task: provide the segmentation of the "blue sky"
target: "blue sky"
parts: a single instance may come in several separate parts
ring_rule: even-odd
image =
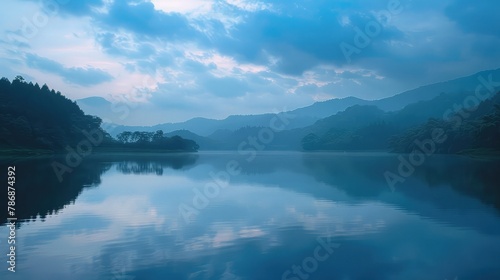
[[[302,1],[192,0],[177,1],[105,0],[7,0],[2,2],[0,69],[1,75],[11,79],[20,74],[28,80],[45,83],[73,99],[95,96],[105,97],[109,100],[124,100],[146,108],[150,112],[137,121],[148,124],[181,121],[197,116],[219,118],[232,114],[253,114],[306,106],[315,102],[339,97],[354,96],[366,99],[378,99],[426,84],[472,74],[478,71],[500,67],[500,22],[495,14],[500,8],[499,1],[444,0],[440,1],[419,0],[347,1],[306,0]]]

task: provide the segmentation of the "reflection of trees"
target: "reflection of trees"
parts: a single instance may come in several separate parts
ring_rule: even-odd
[[[360,198],[375,197],[389,190],[389,188],[383,176],[384,172],[398,166],[393,156],[378,156],[367,154],[355,154],[349,153],[345,154],[339,153],[309,153],[302,156],[303,162],[306,167],[306,173],[312,175],[316,180],[341,189],[351,196]]]
[[[160,157],[156,157],[136,156],[131,159],[126,160],[118,162],[117,169],[121,172],[125,174],[151,174],[162,175],[164,168],[181,169],[187,166],[195,164],[199,156],[195,154],[173,154],[171,155],[167,155]]]
[[[417,170],[416,175],[425,181],[429,186],[434,187],[441,185],[449,185],[455,190],[466,195],[478,198],[484,203],[492,205],[500,211],[500,189],[499,185],[500,179],[500,160],[473,160],[468,158],[456,157],[444,159],[440,161],[432,161],[422,166],[421,170]]]
[[[62,183],[59,181],[52,167],[53,159],[35,159],[18,161],[14,163],[2,163],[1,166],[16,165],[16,181],[15,185],[16,193],[15,217],[19,220],[35,219],[38,215],[43,219],[49,214],[54,214],[75,201],[84,188],[99,186],[101,182],[101,176],[112,166],[113,162],[118,162],[118,170],[124,173],[142,174],[147,173],[155,173],[161,175],[164,168],[180,169],[196,162],[198,155],[188,154],[174,154],[176,155],[157,156],[151,155],[147,156],[132,156],[128,155],[111,157],[97,157],[84,159],[79,166],[64,174]],[[0,195],[2,205],[7,205],[7,188]],[[7,211],[0,211],[0,217],[1,223],[5,223],[7,216]],[[7,182],[7,172],[0,172],[0,180]],[[64,164],[64,157],[56,160]]]
[[[111,167],[111,163],[97,162],[85,160],[70,173],[64,174],[63,181],[59,182],[51,165],[54,159],[39,159],[32,160],[18,161],[11,165],[16,165],[16,184],[15,182],[16,196],[15,215],[18,220],[29,219],[35,219],[38,215],[43,219],[49,214],[54,214],[67,205],[74,202],[84,188],[96,186],[100,184],[100,176]],[[1,222],[4,223],[7,217],[6,211],[1,211],[0,216]],[[2,191],[2,204],[7,206],[7,198]],[[6,182],[4,171],[0,176],[2,181]]]
[[[500,211],[500,189],[498,185],[500,178],[500,160],[475,160],[470,158],[455,156],[442,156],[436,155],[426,159],[422,165],[415,168],[415,172],[403,183],[396,186],[396,191],[424,200],[435,203],[449,203],[452,198],[448,198],[444,201],[438,201],[429,187],[450,186],[456,191],[465,195],[479,199],[485,203],[494,205]],[[397,155],[389,156],[370,156],[331,154],[303,154],[303,162],[307,169],[307,173],[311,174],[315,179],[341,189],[351,196],[359,198],[374,197],[390,190],[384,178],[384,171],[397,172],[399,162]],[[415,179],[426,183],[414,185]]]

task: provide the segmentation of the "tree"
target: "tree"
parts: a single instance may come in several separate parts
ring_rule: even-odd
[[[164,136],[164,134],[162,130],[157,130],[154,134],[152,138],[152,142],[156,144],[162,143],[160,142],[163,140]]]
[[[320,138],[315,134],[314,133],[310,133],[303,138],[301,142],[303,150],[315,150],[320,148],[319,145]]]
[[[128,131],[124,131],[117,135],[117,138],[119,142],[124,143],[129,143],[132,135],[132,133]]]

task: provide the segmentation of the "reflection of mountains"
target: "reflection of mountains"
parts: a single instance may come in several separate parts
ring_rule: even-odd
[[[418,177],[425,181],[430,187],[438,187],[444,185],[449,185],[455,190],[468,196],[479,198],[484,204],[493,205],[496,209],[500,211],[500,189],[499,185],[500,179],[500,160],[474,160],[463,157],[457,157],[446,161],[431,161],[427,164],[423,166],[422,170],[416,172]]]
[[[500,189],[498,185],[500,178],[500,161],[480,161],[464,157],[452,156],[435,156],[430,158],[422,165],[416,168],[415,173],[404,182],[395,185],[395,191],[403,193],[408,196],[430,201],[436,197],[436,192],[433,188],[450,186],[454,190],[467,196],[478,198],[484,203],[493,205],[500,211]],[[305,166],[309,168],[309,172],[318,180],[340,188],[353,197],[377,197],[390,189],[383,175],[385,171],[391,171],[397,174],[398,161],[395,156],[327,156],[305,154],[303,158]],[[436,201],[442,205],[448,204],[451,198],[441,198]],[[425,182],[424,186],[421,181]]]
[[[471,227],[487,232],[500,232],[500,226],[493,228],[487,227],[493,223],[500,210],[500,190],[497,185],[500,180],[500,161],[480,161],[465,157],[435,155],[427,159],[424,164],[416,168],[415,173],[406,179],[404,183],[397,184],[393,194],[384,177],[384,172],[388,171],[397,172],[399,161],[396,154],[382,153],[261,153],[251,163],[233,153],[225,155],[202,155],[199,164],[208,163],[218,170],[224,170],[227,162],[234,159],[241,164],[242,170],[240,175],[231,177],[232,183],[248,183],[272,186],[280,186],[287,190],[310,195],[318,199],[339,200],[354,204],[376,201],[380,201],[420,216],[462,227]],[[310,179],[299,174],[305,174],[324,184],[311,184]],[[484,204],[495,206],[490,209]]]
[[[194,154],[173,154],[169,155],[165,155],[160,158],[155,158],[140,156],[135,157],[131,160],[121,161],[117,163],[117,170],[125,174],[150,174],[163,175],[164,168],[169,168],[177,170],[184,168],[184,167],[194,165],[198,159],[198,155]]]
[[[427,217],[443,222],[460,226],[468,226],[487,232],[500,232],[500,227],[489,227],[495,222],[500,210],[500,189],[498,185],[500,178],[500,161],[482,161],[456,156],[434,156],[430,158],[421,166],[417,167],[415,173],[403,183],[396,185],[395,193],[391,193],[383,175],[386,170],[396,172],[399,162],[395,156],[366,157],[354,156],[324,156],[304,155],[303,161],[309,173],[317,180],[336,187],[355,199],[374,199],[395,205],[399,208],[416,213],[420,216]],[[480,204],[493,205],[498,211],[489,212],[488,208]]]
[[[63,175],[63,181],[59,182],[52,167],[53,159],[35,159],[19,161],[12,165],[16,165],[16,181],[15,185],[16,193],[16,217],[19,221],[23,220],[36,219],[39,215],[43,220],[47,215],[56,213],[67,205],[73,203],[85,188],[98,186],[101,182],[101,175],[108,171],[115,161],[118,165],[120,172],[138,174],[151,173],[162,174],[164,168],[180,169],[186,166],[195,164],[198,155],[184,155],[150,156],[146,158],[145,156],[109,157],[104,158],[100,157],[86,159],[78,166]],[[1,226],[5,223],[7,216],[7,211],[0,211]],[[2,205],[7,205],[7,192],[2,192],[1,197]],[[0,180],[7,183],[6,172],[1,172]]]

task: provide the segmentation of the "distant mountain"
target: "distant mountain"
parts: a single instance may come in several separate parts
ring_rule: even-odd
[[[354,97],[345,97],[347,98],[333,99],[329,100],[315,103],[309,106],[297,109],[290,111],[290,115],[291,114],[298,116],[307,116],[318,119],[327,117],[337,113],[337,112],[342,111],[349,107],[356,105],[367,105],[372,102]]]
[[[473,92],[481,83],[479,76],[488,81],[490,74],[492,81],[500,81],[500,69],[479,72],[470,76],[424,86],[398,94],[394,96],[378,100],[365,100],[354,97],[339,98],[315,103],[308,106],[283,113],[294,117],[286,127],[287,130],[293,130],[310,126],[319,120],[333,115],[355,105],[368,105],[375,106],[384,111],[398,111],[409,105],[415,106],[413,112],[409,109],[404,112],[408,113],[407,119],[414,118],[411,122],[416,123],[420,122],[422,117],[428,117],[428,110],[435,110],[431,108],[421,108],[414,103],[429,101],[437,97],[442,93],[455,94],[466,92]],[[221,120],[202,118],[194,118],[180,123],[165,123],[152,126],[126,126],[118,125],[108,132],[114,136],[123,131],[151,131],[162,130],[166,133],[181,130],[188,130],[200,136],[214,138],[220,138],[220,131],[225,131],[226,136],[231,131],[235,131],[244,127],[267,127],[276,115],[272,114],[260,114],[256,115],[233,115]],[[105,122],[118,123],[116,113],[111,110],[112,103],[100,97],[93,97],[77,100],[78,104],[85,113],[101,117]],[[441,107],[435,112],[442,112]],[[419,109],[423,110],[421,115]]]
[[[500,104],[500,94],[493,95],[488,99],[482,102],[475,110],[465,111],[458,128],[454,127],[457,123],[448,121],[446,116],[452,117],[456,114],[462,114],[455,110],[457,104],[463,104],[469,97],[473,96],[474,92],[460,92],[458,93],[443,93],[433,99],[408,105],[399,111],[391,112],[386,112],[374,106],[354,106],[333,116],[318,121],[312,126],[296,131],[295,135],[304,135],[300,141],[303,148],[307,150],[386,150],[391,146],[393,150],[401,152],[411,152],[414,147],[414,139],[429,139],[432,131],[437,127],[446,130],[449,134],[449,138],[454,140],[445,149],[438,152],[457,152],[464,148],[498,147],[498,142],[500,107],[495,107],[495,104]],[[487,135],[481,138],[481,133]],[[481,141],[488,144],[482,145]],[[476,119],[483,119],[481,122]]]
[[[121,132],[126,131],[145,131],[152,132],[158,130],[162,130],[166,132],[181,130],[188,130],[202,136],[208,136],[219,130],[231,130],[233,131],[246,126],[269,126],[272,119],[277,116],[274,114],[261,114],[259,115],[232,115],[223,120],[219,120],[202,118],[194,118],[184,122],[176,123],[167,123],[151,126],[130,126],[114,125],[112,130],[107,130],[111,135],[115,136]],[[293,115],[293,118],[287,126],[287,129],[290,129],[307,126],[312,124],[320,118],[316,117],[313,117],[297,115]],[[337,111],[333,111],[335,114]]]
[[[83,106],[82,105],[90,109],[93,107],[98,108],[102,108],[107,106],[111,106],[112,103],[107,100],[104,98],[100,97],[97,97],[93,96],[95,97],[91,97],[80,99],[79,99],[76,101],[79,106]]]
[[[365,100],[354,97],[349,97],[318,102],[306,107],[293,110],[289,112],[299,116],[307,116],[319,118],[325,118],[354,105],[373,105],[385,111],[396,111],[401,109],[410,104],[421,101],[428,101],[438,96],[442,93],[474,92],[479,85],[483,85],[480,79],[481,76],[484,80],[488,80],[491,74],[492,81],[500,81],[500,69],[483,71],[472,75],[447,81],[424,86],[403,92],[393,96],[377,100]],[[485,87],[481,90],[487,90]]]
[[[376,106],[385,111],[393,111],[401,109],[407,105],[420,101],[430,100],[443,93],[474,92],[478,86],[483,85],[481,79],[488,80],[491,74],[492,81],[500,81],[500,67],[499,69],[482,71],[472,75],[447,81],[424,86],[398,94],[394,96],[374,101],[371,104]],[[481,90],[487,90],[484,86]]]

